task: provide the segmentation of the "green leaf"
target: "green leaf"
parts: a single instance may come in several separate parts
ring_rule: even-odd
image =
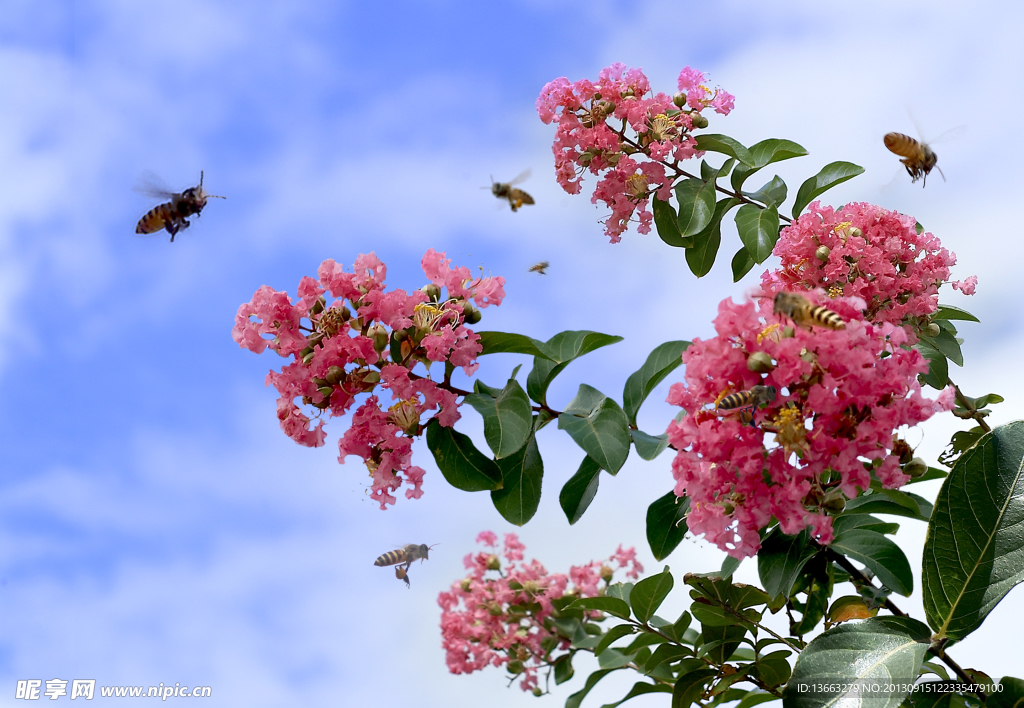
[[[785,201],[788,194],[788,188],[784,182],[777,174],[773,179],[754,192],[744,192],[744,196],[750,199],[769,205],[773,205],[777,207]]]
[[[613,671],[615,669],[601,669],[590,674],[583,689],[571,695],[566,701],[565,708],[579,708],[583,700],[586,696],[602,678]]]
[[[976,426],[968,431],[959,431],[954,433],[947,447],[939,456],[938,461],[943,464],[951,467],[963,453],[972,448],[977,444],[985,434],[985,430],[981,426]]]
[[[714,670],[706,668],[698,668],[679,677],[674,687],[672,701],[672,708],[688,708],[700,698],[706,687],[717,675]]]
[[[630,597],[630,604],[638,621],[645,623],[651,618],[672,589],[674,582],[671,574],[667,571],[644,579],[634,585]]]
[[[567,609],[597,610],[611,614],[622,619],[630,619],[630,606],[624,601],[618,598],[604,596],[606,597],[595,597],[583,598],[576,600],[569,605]]]
[[[491,492],[492,503],[504,519],[515,525],[522,526],[534,516],[538,508],[541,495],[543,472],[543,462],[534,436],[531,435],[526,444],[517,452],[511,456],[496,462],[502,473],[503,487]]]
[[[748,149],[731,137],[719,134],[702,134],[697,136],[697,150],[721,153],[737,159],[741,163],[749,168],[755,166],[755,159]]]
[[[963,366],[963,358],[960,346],[953,334],[947,331],[941,331],[939,335],[935,337],[927,337],[922,335],[921,340],[940,352],[948,359],[959,366]]]
[[[668,662],[672,662],[692,656],[692,650],[672,643],[665,643],[658,647],[644,667],[647,672],[651,671],[661,664]]]
[[[983,437],[977,445],[958,459],[939,492],[925,542],[923,572],[924,605],[928,622],[936,630],[936,638],[962,639],[979,627],[987,615],[1011,589],[1024,579],[1024,440],[1024,422],[1018,421],[995,429]]]
[[[868,494],[863,494],[847,502],[844,513],[863,513],[872,514],[881,513],[907,517],[925,521],[929,520],[931,509],[927,508],[922,510],[919,499],[914,495],[898,490],[880,489]]]
[[[934,347],[923,341],[921,341],[914,345],[929,362],[929,370],[927,374],[919,375],[919,380],[924,383],[938,390],[943,390],[947,386],[949,378],[948,373],[948,365],[945,356]]]
[[[692,237],[683,238],[680,232],[678,222],[678,215],[670,203],[654,197],[652,210],[656,229],[660,238],[667,244],[674,247],[688,247],[693,245]]]
[[[772,687],[779,686],[786,683],[791,675],[791,668],[787,658],[792,652],[782,650],[774,652],[760,658],[756,663],[756,674],[765,685]]]
[[[480,336],[480,343],[483,348],[478,356],[499,353],[520,353],[547,358],[551,358],[544,343],[521,334],[499,332],[493,331],[484,331],[476,333]]]
[[[721,222],[727,212],[740,202],[734,198],[720,200],[715,207],[714,213],[708,226],[694,237],[695,245],[691,248],[686,249],[686,260],[692,272],[699,278],[710,272],[715,260],[721,241]]]
[[[639,456],[646,461],[650,461],[658,457],[668,446],[668,437],[667,433],[656,436],[651,435],[639,430],[630,430],[630,434],[635,448]]]
[[[535,356],[533,368],[527,378],[527,391],[531,399],[540,403],[545,403],[547,389],[553,379],[572,361],[599,348],[622,341],[622,337],[608,335],[586,330],[579,331],[564,331],[552,337],[545,345],[552,359],[548,359]]]
[[[571,526],[575,524],[582,516],[596,495],[599,484],[600,465],[586,455],[576,473],[566,482],[559,495],[559,502]]]
[[[554,676],[556,685],[563,683],[571,679],[574,674],[574,669],[572,665],[572,653],[561,655],[554,663]]]
[[[1022,708],[1024,705],[1024,679],[1015,678],[1006,676],[999,681],[1000,690],[990,694],[986,703],[986,708]]]
[[[806,180],[801,186],[798,191],[792,213],[793,218],[798,218],[804,208],[820,195],[829,189],[838,185],[864,172],[864,168],[848,162],[837,161],[829,164],[822,168],[817,175]]]
[[[608,596],[620,598],[628,603],[630,594],[634,584],[630,582],[623,583],[614,583],[608,586],[606,592]]]
[[[737,559],[732,556],[726,555],[719,572],[719,576],[723,579],[731,578],[735,571],[742,564],[742,559]]]
[[[978,318],[965,310],[953,306],[947,305],[939,304],[937,311],[931,317],[932,320],[959,320],[977,322],[981,323]]]
[[[715,210],[716,189],[713,181],[705,182],[692,178],[678,183],[675,189],[675,193],[680,206],[677,221],[677,226],[681,239],[690,238],[692,244],[692,237],[703,230],[710,222]]]
[[[832,550],[854,559],[868,567],[884,585],[895,592],[909,597],[913,590],[913,574],[908,560],[897,544],[883,535],[875,532],[863,529],[853,529],[836,537],[831,546]]]
[[[731,264],[733,275],[733,281],[738,282],[753,268],[754,262],[746,248],[742,247],[733,257]]]
[[[655,348],[648,356],[644,364],[627,379],[623,393],[623,408],[631,426],[635,426],[638,412],[641,406],[652,391],[670,373],[682,364],[681,355],[689,347],[690,341],[668,341]]]
[[[740,626],[706,626],[702,628],[701,635],[703,642],[702,650],[710,657],[713,662],[720,664],[728,660],[746,635],[746,630]]]
[[[502,473],[496,463],[476,449],[469,437],[454,430],[454,428],[441,426],[435,417],[427,424],[426,437],[427,445],[434,457],[436,463],[448,483],[458,489],[469,492],[502,489]]]
[[[678,497],[671,491],[649,505],[646,517],[646,530],[648,542],[655,559],[660,561],[669,556],[682,540],[688,529],[685,519],[690,505],[688,497]]]
[[[624,698],[616,702],[604,705],[600,708],[615,708],[625,702],[636,696],[657,692],[672,693],[673,688],[660,683],[655,683],[637,682]]]
[[[733,173],[731,183],[736,192],[740,190],[745,179],[755,172],[767,165],[784,160],[807,155],[807,151],[801,146],[792,141],[781,139],[766,139],[748,148],[754,160],[753,167],[739,166]]]
[[[763,703],[780,699],[778,697],[770,693],[752,690],[738,703],[732,708],[752,708]]]
[[[783,708],[822,708],[839,704],[849,708],[897,708],[909,692],[882,693],[854,692],[858,680],[873,683],[889,681],[910,685],[918,673],[929,646],[930,632],[923,623],[904,617],[886,616],[871,618],[858,623],[846,623],[830,629],[812,640],[800,654],[783,694]],[[814,683],[834,685],[838,688],[833,692],[800,691],[800,686]],[[841,690],[853,683],[853,690]]]
[[[626,415],[616,402],[590,386],[581,383],[576,397],[569,404],[559,417],[558,422],[559,429],[565,430],[590,457],[604,469],[613,474],[617,473],[624,463],[628,455],[631,439]]]
[[[735,216],[735,220],[740,238],[747,250],[758,264],[764,262],[771,254],[779,235],[779,217],[776,207],[773,205],[763,209],[750,204],[745,204],[739,208]]]
[[[625,636],[633,634],[637,631],[633,624],[620,624],[609,629],[602,638],[594,650],[595,655],[599,655],[612,644],[619,639]],[[628,605],[626,605],[627,612],[628,614]]]
[[[834,518],[833,527],[833,531],[837,535],[855,528],[862,528],[874,531],[888,535],[896,533],[899,529],[899,525],[894,523],[887,523],[868,513],[845,513]]]
[[[476,393],[465,396],[465,402],[472,406],[483,418],[485,438],[496,459],[500,460],[518,451],[525,445],[533,430],[533,417],[530,398],[513,377],[496,397],[485,393]]]
[[[817,549],[811,544],[809,535],[806,529],[795,536],[784,535],[777,526],[765,537],[757,554],[759,579],[767,594],[772,598],[782,595],[788,597],[796,580],[807,561],[817,553]]]

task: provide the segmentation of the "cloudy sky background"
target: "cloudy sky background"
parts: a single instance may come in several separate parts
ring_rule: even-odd
[[[718,301],[749,289],[762,269],[733,285],[728,265],[739,243],[729,221],[717,267],[697,282],[679,252],[633,232],[609,246],[589,197],[564,195],[552,179],[551,129],[535,118],[536,93],[552,77],[591,78],[615,60],[644,68],[657,88],[672,93],[679,69],[690,64],[737,96],[735,113],[710,126],[749,144],[768,137],[793,138],[811,154],[778,167],[791,192],[826,163],[842,158],[863,165],[868,173],[827,194],[830,202],[870,201],[914,215],[960,257],[955,276],[980,275],[976,297],[945,293],[942,301],[971,309],[983,322],[962,326],[967,367],[950,373],[971,396],[996,391],[1008,398],[991,418],[997,424],[1024,417],[1020,270],[1024,255],[1018,220],[1023,9],[1012,3],[953,4],[865,2],[850,10],[819,3],[392,3],[377,10],[365,3],[107,2],[9,0],[0,22],[0,377],[3,456],[0,502],[0,705],[12,704],[17,679],[96,679],[99,685],[212,685],[215,705],[537,705],[495,669],[465,677],[448,675],[439,646],[437,593],[464,574],[461,561],[479,530],[512,531],[482,496],[449,489],[421,446],[415,461],[428,470],[424,497],[382,512],[365,497],[366,473],[355,458],[339,467],[335,443],[344,421],[329,423],[329,445],[316,451],[296,446],[279,431],[264,374],[283,360],[240,350],[229,337],[234,311],[262,284],[290,291],[326,257],[351,265],[356,254],[374,251],[389,265],[389,285],[412,290],[424,283],[418,260],[428,247],[507,279],[505,304],[487,310],[479,329],[514,331],[544,339],[564,329],[593,329],[627,338],[566,369],[549,396],[557,408],[585,381],[618,398],[625,379],[661,341],[709,336]],[[619,543],[636,546],[649,570],[657,570],[644,537],[644,509],[671,486],[668,455],[646,464],[633,457],[615,479],[604,475],[596,501],[578,525],[568,527],[556,496],[584,454],[552,425],[539,436],[547,472],[540,512],[520,533],[529,553],[554,571],[609,555]],[[133,236],[135,222],[155,202],[132,191],[142,174],[153,171],[177,190],[195,184],[201,169],[216,200],[177,242]],[[1024,632],[1024,591],[1017,590],[953,653],[958,662],[998,676],[1020,670],[1014,640]],[[926,139],[965,126],[934,145],[946,176],[913,186],[880,139],[886,131],[916,132],[909,111]],[[429,562],[413,568],[411,592],[371,560],[407,542],[440,543]],[[480,188],[529,168],[536,205],[513,214]],[[716,570],[722,553],[688,540],[666,561],[678,572]],[[931,462],[960,423],[950,416],[927,424],[919,451]],[[658,433],[674,413],[664,402],[666,381],[641,412],[641,428]],[[495,386],[526,357],[485,357],[479,377]],[[906,522],[899,538],[917,567],[925,527]],[[594,705],[620,698],[632,681],[610,677],[592,699]],[[556,706],[582,685],[581,671],[540,704]],[[481,436],[477,415],[467,408],[459,429]],[[552,263],[547,278],[525,272],[538,259]],[[685,607],[685,593],[677,589],[665,614]],[[923,619],[918,596],[898,603]],[[746,562],[738,577],[755,581],[755,562]],[[657,695],[634,705],[664,705]]]

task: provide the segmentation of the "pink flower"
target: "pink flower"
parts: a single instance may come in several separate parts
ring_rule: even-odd
[[[917,234],[915,218],[866,203],[852,203],[837,209],[814,202],[807,212],[783,230],[773,252],[782,261],[780,270],[762,275],[762,288],[772,294],[784,290],[801,291],[822,288],[834,296],[856,296],[866,303],[866,319],[872,322],[903,324],[915,318],[929,317],[937,308],[939,286],[948,279],[955,256],[942,247],[938,239],[928,232]]]
[[[422,259],[423,270],[434,284],[447,290],[447,297],[433,300],[423,291],[385,290],[386,266],[373,254],[358,255],[351,273],[332,259],[321,262],[317,278],[303,277],[298,286],[298,302],[293,305],[288,295],[263,285],[248,303],[239,306],[231,337],[241,346],[259,354],[268,348],[291,361],[265,378],[278,392],[277,415],[284,433],[303,446],[319,447],[325,444],[324,417],[343,416],[362,400],[352,418],[352,424],[339,441],[339,463],[349,454],[362,458],[372,478],[370,493],[383,508],[396,502],[395,492],[404,484],[407,498],[422,497],[423,469],[411,464],[412,440],[425,429],[424,415],[436,417],[441,425],[450,427],[460,418],[458,397],[444,384],[414,371],[423,361],[445,362],[472,374],[478,366],[476,358],[482,349],[479,336],[465,325],[470,298],[481,308],[501,304],[504,280],[500,277],[473,279],[467,267],[451,267],[444,254],[429,249]],[[394,405],[382,411],[375,390],[379,387],[390,390]]]
[[[877,326],[860,319],[861,300],[841,297],[826,303],[847,321],[844,330],[799,327],[783,330],[788,323],[773,313],[770,301],[737,303],[724,299],[715,322],[717,337],[695,341],[683,355],[686,382],[673,384],[667,400],[688,413],[668,427],[669,441],[678,452],[673,463],[676,495],[690,497],[689,528],[738,558],[754,555],[760,546],[759,530],[774,516],[788,535],[809,527],[821,543],[830,543],[832,532],[828,509],[836,497],[854,498],[871,484],[871,470],[883,485],[894,489],[908,481],[891,454],[899,427],[914,425],[952,406],[946,393],[934,401],[924,398],[916,377],[927,370],[927,363],[917,350],[904,348],[906,332],[890,324]],[[753,414],[753,424],[741,411],[714,408],[728,394],[751,390],[756,385],[775,387],[777,397]],[[771,371],[764,375],[752,371],[747,362],[756,353]],[[827,298],[809,291],[805,294],[816,305]]]
[[[955,281],[951,284],[953,288],[960,291],[965,295],[969,296],[974,294],[978,280],[978,276],[971,276],[962,281]]]
[[[648,200],[653,193],[663,200],[670,198],[673,179],[666,176],[665,167],[669,160],[681,161],[699,156],[692,133],[696,117],[709,106],[723,115],[732,109],[735,98],[720,89],[713,91],[703,84],[704,75],[688,67],[680,73],[678,84],[690,109],[682,111],[668,94],[653,92],[647,78],[640,69],[614,64],[600,72],[597,82],[584,79],[573,83],[562,77],[546,85],[537,101],[538,114],[543,122],[557,124],[553,148],[557,182],[570,194],[581,192],[581,175],[587,171],[600,177],[592,198],[593,203],[602,202],[612,211],[605,223],[607,233],[613,243],[619,241],[623,232],[635,221],[641,234],[649,233],[653,222]]]
[[[556,658],[552,655],[556,650],[568,651],[570,643],[559,634],[553,620],[554,602],[566,596],[571,581],[573,597],[592,597],[600,592],[599,583],[612,575],[596,562],[570,568],[569,574],[550,574],[538,561],[523,561],[524,547],[514,534],[506,534],[503,554],[507,561],[503,568],[499,557],[487,551],[469,555],[463,560],[469,576],[452,584],[450,590],[439,594],[438,603],[442,610],[440,624],[447,665],[452,674],[468,673],[482,669],[489,665],[500,667],[515,661],[521,665],[520,684],[524,691],[537,687],[539,671]],[[485,530],[478,535],[477,542],[491,548],[496,547],[497,535]],[[636,567],[634,549],[624,550],[620,547],[613,559],[622,558]]]

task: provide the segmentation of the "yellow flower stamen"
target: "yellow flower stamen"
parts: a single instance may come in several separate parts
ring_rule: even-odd
[[[777,330],[781,328],[781,325],[777,323],[773,323],[765,328],[757,335],[756,339],[759,344],[767,337]]]

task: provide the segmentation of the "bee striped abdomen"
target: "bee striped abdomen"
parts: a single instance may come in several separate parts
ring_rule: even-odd
[[[846,324],[842,317],[837,313],[829,309],[822,306],[813,306],[809,312],[810,318],[817,324],[828,329],[839,330],[845,329]]]
[[[920,143],[915,139],[907,135],[896,132],[890,132],[885,135],[883,139],[886,148],[892,152],[903,157],[912,158],[918,158],[920,151]]]
[[[729,410],[743,407],[750,406],[753,398],[751,391],[743,391],[737,393],[731,394],[722,399],[718,404],[718,408],[722,410]]]
[[[378,566],[387,566],[405,562],[407,557],[405,550],[399,549],[383,554],[377,558],[373,565]]]
[[[172,220],[172,216],[170,212],[170,204],[166,203],[153,208],[142,217],[137,224],[136,231],[137,234],[148,234],[157,232],[164,228],[166,224]]]

